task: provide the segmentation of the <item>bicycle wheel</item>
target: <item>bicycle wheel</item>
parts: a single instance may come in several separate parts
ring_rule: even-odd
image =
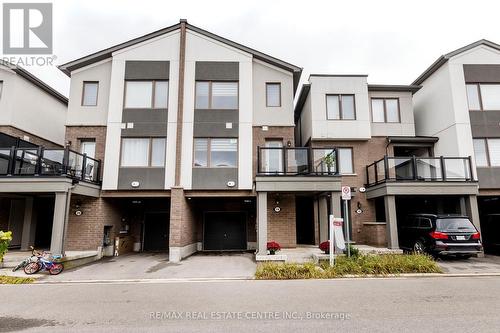
[[[39,264],[35,262],[32,262],[28,264],[24,267],[24,272],[29,275],[33,274],[39,271],[41,267],[40,266]]]
[[[61,273],[63,271],[64,267],[62,264],[58,263],[54,263],[50,269],[49,268],[49,273],[52,275],[56,275]]]

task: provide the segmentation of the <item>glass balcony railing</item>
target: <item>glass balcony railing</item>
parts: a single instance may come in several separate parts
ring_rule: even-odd
[[[97,160],[76,152],[69,149],[44,149],[43,147],[35,148],[25,148],[13,147],[11,148],[0,148],[0,177],[9,176],[66,176],[70,178],[97,184],[100,183],[100,170],[101,162]]]
[[[471,169],[471,157],[393,157],[385,156],[385,157],[371,164],[366,167],[367,185],[371,186],[388,181],[473,181]]]
[[[314,175],[319,176],[338,175],[338,166],[337,153],[335,148],[284,147],[258,147],[257,175],[284,175],[288,176],[299,175]]]

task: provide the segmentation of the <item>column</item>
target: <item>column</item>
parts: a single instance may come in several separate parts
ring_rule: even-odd
[[[258,255],[267,255],[267,196],[267,192],[257,192],[257,223],[258,227],[257,231],[258,245]]]
[[[479,212],[478,208],[477,197],[476,195],[470,195],[465,198],[465,204],[466,214],[479,232],[481,231],[480,224]]]
[[[32,229],[35,227],[32,225],[33,217],[33,197],[27,197],[25,200],[24,214],[22,234],[21,243],[21,250],[29,250],[29,245],[34,245],[31,235],[33,234]]]
[[[65,192],[56,192],[55,195],[54,211],[53,218],[52,231],[50,251],[54,254],[58,254],[62,253],[63,249],[64,236],[66,212],[66,207],[69,193]]]
[[[328,234],[328,211],[327,198],[326,196],[322,196],[318,198],[319,204],[319,227],[320,243],[328,240],[329,235]]]
[[[384,197],[385,208],[386,226],[386,234],[387,244],[388,248],[393,249],[398,249],[399,247],[398,237],[397,222],[396,207],[395,200],[395,196],[391,195],[388,195]]]

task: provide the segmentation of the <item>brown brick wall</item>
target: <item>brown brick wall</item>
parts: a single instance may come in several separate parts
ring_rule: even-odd
[[[95,158],[102,161],[101,170],[102,174],[103,167],[105,150],[106,138],[106,126],[66,126],[66,133],[65,138],[66,142],[71,142],[70,149],[80,152],[80,144],[82,139],[95,139],[96,145]]]
[[[267,131],[262,130],[262,126],[254,126],[253,129],[253,173],[255,176],[257,169],[257,146],[264,147],[266,139],[283,139],[283,145],[286,146],[287,142],[290,141],[292,146],[294,146],[294,126],[269,126]]]
[[[29,142],[34,143],[32,144],[40,145],[46,148],[61,148],[62,146],[58,144],[35,135],[11,126],[0,126],[0,132],[22,139],[25,135],[29,137]]]
[[[384,247],[387,245],[386,240],[386,224],[368,224],[364,226],[364,243],[368,245],[376,246],[380,247]]]
[[[71,199],[66,238],[65,245],[65,250],[95,250],[102,245],[104,228],[105,225],[113,225],[112,233],[113,237],[117,235],[121,228],[121,211],[119,207],[116,203],[106,199],[73,195]],[[82,211],[82,215],[78,216],[74,214],[77,209],[78,204],[78,209]]]
[[[295,195],[286,195],[280,194],[278,197],[280,210],[279,214],[274,211],[276,204],[276,193],[268,193],[267,206],[268,204],[268,211],[267,215],[268,221],[268,241],[276,241],[284,248],[296,247],[296,223],[295,200]]]
[[[194,216],[193,209],[184,194],[184,190],[181,188],[171,188],[170,227],[169,245],[174,247],[185,246],[197,242],[198,236],[198,230],[197,221]]]
[[[387,141],[385,137],[374,137],[367,141],[314,141],[310,144],[314,147],[349,147],[353,148],[354,169],[355,175],[342,177],[342,185],[346,185],[358,188],[364,186],[366,181],[366,166],[382,158],[385,154],[393,155],[391,146],[387,147]],[[366,199],[366,193],[356,192],[351,202],[350,214],[352,223],[352,236],[354,241],[361,243],[372,236],[365,234],[371,232],[369,228],[364,229],[364,222],[376,222],[375,201]],[[361,205],[362,213],[357,215],[356,211],[358,206],[358,201]],[[385,243],[385,233],[384,235],[384,245]]]

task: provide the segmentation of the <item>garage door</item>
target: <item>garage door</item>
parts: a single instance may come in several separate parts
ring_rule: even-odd
[[[243,212],[206,212],[204,216],[204,250],[214,250],[218,251],[227,250],[244,250],[247,248],[246,239],[246,214]]]

